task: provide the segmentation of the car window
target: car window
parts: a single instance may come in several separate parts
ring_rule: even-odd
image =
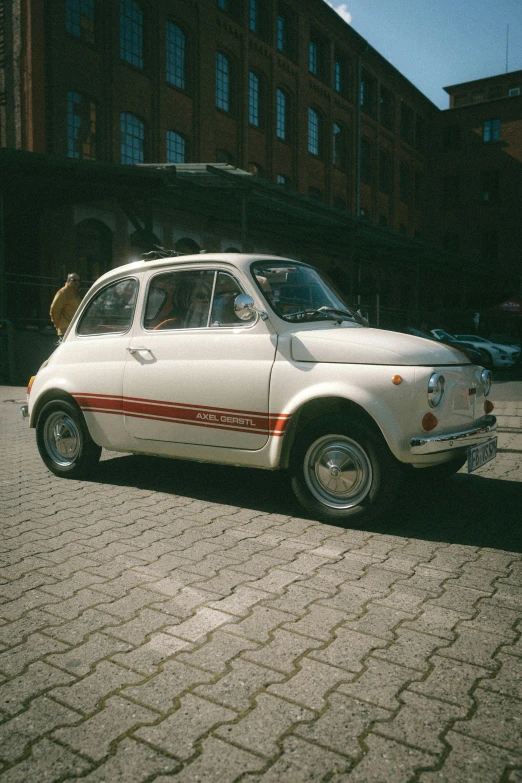
[[[238,295],[244,293],[238,282],[229,274],[220,271],[217,276],[212,308],[211,321],[211,326],[230,326],[243,325],[255,319],[255,313],[252,313],[250,318],[245,321],[238,318],[234,309],[234,301]]]
[[[120,280],[104,288],[91,299],[80,319],[77,329],[77,335],[91,335],[121,333],[126,332],[131,326],[134,314],[138,288],[137,280],[131,279]]]
[[[154,330],[172,330],[190,328],[200,328],[208,326],[211,300],[215,275],[214,270],[179,270],[157,275],[151,281],[147,295],[144,318],[144,328]]]

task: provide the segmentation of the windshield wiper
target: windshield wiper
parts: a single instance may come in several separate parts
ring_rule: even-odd
[[[300,311],[293,313],[289,313],[285,315],[286,319],[305,317],[311,318],[319,316],[321,318],[328,320],[334,320],[339,323],[348,318],[353,321],[352,316],[344,311],[336,310],[327,307],[323,307],[318,309],[312,309]]]

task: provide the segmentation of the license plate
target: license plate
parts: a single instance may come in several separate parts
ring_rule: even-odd
[[[469,448],[467,452],[468,464],[468,473],[471,473],[496,457],[497,445],[497,438],[493,438],[485,443]]]

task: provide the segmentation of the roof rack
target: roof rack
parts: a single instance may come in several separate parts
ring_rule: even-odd
[[[176,251],[164,248],[156,245],[152,250],[141,254],[140,259],[146,261],[151,261],[166,258],[174,257],[184,255],[183,253],[176,252]]]

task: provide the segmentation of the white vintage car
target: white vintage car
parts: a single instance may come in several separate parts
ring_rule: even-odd
[[[489,399],[491,372],[473,364],[458,349],[410,335],[373,328],[349,308],[325,277],[311,266],[286,258],[240,254],[202,254],[140,261],[116,268],[99,278],[85,296],[61,344],[31,380],[22,415],[29,415],[43,462],[59,477],[86,478],[98,462],[102,449],[269,469],[288,469],[294,493],[309,514],[325,520],[355,523],[384,509],[391,500],[401,475],[421,475],[432,479],[453,474],[467,462],[471,471],[496,456],[496,422]]]

